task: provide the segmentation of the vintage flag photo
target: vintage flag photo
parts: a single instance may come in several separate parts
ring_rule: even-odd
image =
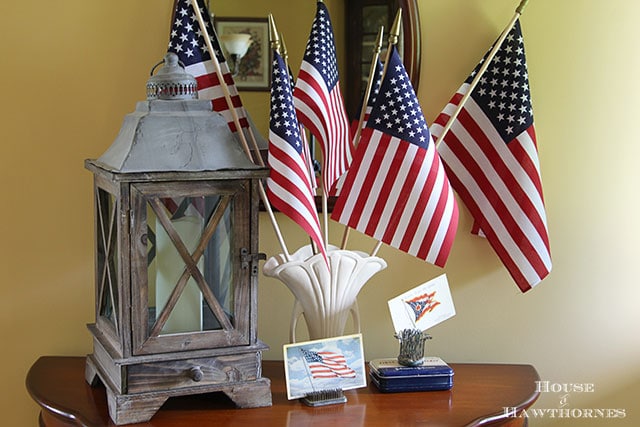
[[[444,274],[402,294],[388,301],[388,304],[394,328],[397,334],[404,329],[418,329],[424,331],[454,316],[456,313],[446,275]]]
[[[288,399],[302,398],[311,393],[326,390],[347,390],[366,386],[366,374],[364,366],[364,357],[361,333],[345,336],[284,345],[285,375]]]

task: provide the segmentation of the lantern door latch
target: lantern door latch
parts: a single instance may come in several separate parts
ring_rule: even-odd
[[[249,253],[249,250],[246,248],[241,248],[241,264],[243,269],[251,268],[251,276],[257,276],[259,271],[258,262],[260,260],[266,260],[266,254],[262,253]]]

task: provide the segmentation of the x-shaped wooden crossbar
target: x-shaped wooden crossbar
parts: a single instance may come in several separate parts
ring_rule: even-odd
[[[160,199],[152,197],[149,202],[157,217],[185,264],[185,268],[162,310],[158,316],[149,336],[154,337],[159,335],[187,284],[190,276],[194,278],[207,303],[223,328],[227,330],[233,329],[231,322],[206,282],[197,264],[204,253],[208,243],[212,237],[231,200],[231,196],[222,196],[204,230],[200,240],[193,254],[189,253],[179,234],[175,229]]]

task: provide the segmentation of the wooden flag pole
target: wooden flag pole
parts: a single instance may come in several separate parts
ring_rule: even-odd
[[[233,105],[228,87],[224,79],[222,71],[214,49],[204,20],[196,0],[189,0],[193,8],[208,49],[210,55],[221,84],[226,101],[232,115],[233,120],[240,137],[242,147],[249,159],[255,164],[255,161],[252,156],[244,134],[242,130],[238,116]],[[262,181],[259,182],[259,191],[261,199],[267,211],[278,240],[284,255],[286,261],[290,261],[290,256],[274,214],[265,191]],[[264,164],[258,153],[259,163],[262,167]]]
[[[246,138],[242,130],[237,112],[234,107],[229,90],[225,80],[214,48],[211,41],[210,36],[201,12],[196,0],[190,0],[191,5],[194,10],[208,50],[217,75],[218,75],[223,93],[235,126],[238,133],[244,150],[255,165],[256,161],[251,154],[249,148]]]
[[[220,78],[220,85],[223,89],[225,100],[230,110],[237,130],[243,143],[248,145],[246,141],[245,128],[242,128],[239,124],[239,117],[236,121],[237,113],[233,105],[227,83],[224,79],[221,70],[220,65],[205,27],[203,23],[201,12],[198,7],[196,14],[201,30],[208,36],[205,40],[217,73]],[[265,166],[263,159],[262,159],[255,135],[250,124],[246,127],[246,131],[249,135],[256,158],[255,160],[251,155],[250,157],[253,162],[258,164],[261,166]],[[192,8],[196,9],[197,5],[193,4],[198,0],[191,0]]]
[[[489,65],[509,33],[521,15],[529,0],[522,0],[516,9],[513,17],[503,31],[475,76],[471,82],[467,91],[461,99],[457,107],[446,123],[441,134],[439,136],[435,142],[435,147],[437,148],[448,132],[470,96],[487,69]]]
[[[369,98],[373,87],[374,75],[377,68],[377,64],[381,50],[384,31],[384,27],[381,26],[378,33],[373,51],[373,56],[370,68],[367,84],[363,98],[357,129],[352,142],[355,148],[359,141]],[[342,240],[340,248],[345,250],[350,232],[350,226],[345,226]]]
[[[246,129],[249,134],[252,144],[254,151],[255,151],[258,163],[261,166],[265,166],[265,164],[260,153],[260,150],[257,144],[256,138],[252,128],[250,124]],[[241,130],[242,132],[242,127]]]
[[[324,184],[324,180],[320,180],[321,186],[321,193],[322,197],[321,199],[322,203],[323,219],[324,234],[325,242],[329,242],[329,233],[328,216],[329,218],[328,209],[328,193],[326,189]]]
[[[369,76],[363,99],[363,103],[361,107],[358,126],[353,141],[354,146],[357,146],[361,133],[362,125],[363,125],[367,107],[367,103],[373,87],[374,79],[374,74],[377,68],[377,62],[380,55],[382,44],[384,29],[384,27],[380,27],[376,40],[376,42],[373,51],[373,58],[370,67]]]
[[[382,241],[380,240],[378,240],[375,245],[370,254],[370,256],[376,256],[377,254],[377,253],[382,245]]]
[[[401,25],[402,9],[400,8],[397,13],[392,26],[391,30],[389,34],[388,46],[386,54],[386,58],[384,63],[383,72],[383,78],[386,73],[389,60],[392,48],[398,42],[401,29]],[[376,244],[370,253],[370,256],[376,256],[377,253],[382,245],[382,241],[378,240]]]

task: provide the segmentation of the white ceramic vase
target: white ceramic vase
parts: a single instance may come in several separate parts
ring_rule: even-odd
[[[295,326],[298,315],[302,313],[306,322],[311,340],[344,335],[344,331],[350,312],[359,325],[356,300],[360,290],[372,276],[388,266],[383,259],[358,251],[342,250],[334,246],[329,246],[326,251],[330,266],[330,272],[321,253],[313,255],[311,246],[307,244],[290,256],[288,263],[282,254],[269,258],[263,266],[263,271],[266,276],[277,278],[287,286],[296,298],[291,324],[290,339],[295,343]]]

